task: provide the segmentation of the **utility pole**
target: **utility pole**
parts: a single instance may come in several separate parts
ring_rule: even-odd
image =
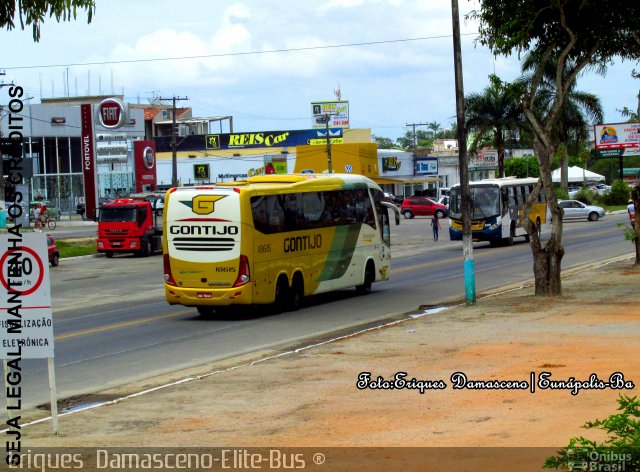
[[[414,152],[417,147],[417,142],[416,127],[419,126],[426,126],[429,124],[427,123],[407,123],[406,126],[409,126],[413,128],[413,134],[414,148]]]
[[[457,134],[459,150],[460,183],[461,195],[461,203],[463,230],[463,246],[466,305],[474,305],[476,302],[475,277],[471,226],[471,201],[468,176],[465,118],[464,113],[464,95],[461,50],[459,17],[458,0],[451,0],[452,10],[453,38],[455,83],[457,127]]]
[[[172,118],[171,137],[172,159],[172,187],[178,187],[177,166],[177,137],[176,116],[177,110],[176,105],[176,101],[183,100],[188,100],[188,97],[179,97],[173,96],[172,98],[168,98],[158,97],[158,100],[172,100]]]
[[[330,139],[330,134],[329,125],[331,114],[325,113],[326,136],[326,146],[328,166],[328,172],[329,174],[333,173],[332,166],[331,146]]]

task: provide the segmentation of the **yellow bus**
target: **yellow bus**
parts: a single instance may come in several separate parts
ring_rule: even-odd
[[[527,242],[530,238],[521,224],[522,209],[538,180],[537,178],[522,178],[507,177],[495,179],[487,179],[469,183],[471,199],[471,212],[472,240],[477,241],[487,241],[494,245],[501,243],[512,244],[515,237],[523,236]],[[449,209],[450,224],[449,231],[451,240],[462,240],[463,233],[462,222],[462,201],[460,183],[451,187]],[[535,224],[539,235],[542,225],[547,222],[548,216],[547,204],[544,192],[542,189],[537,200],[531,207],[528,218]]]
[[[172,188],[166,193],[163,223],[164,286],[167,303],[195,307],[201,315],[210,315],[229,305],[273,305],[276,311],[299,309],[305,296],[351,287],[363,294],[369,293],[373,282],[387,280],[390,274],[390,209],[395,215],[395,223],[399,225],[399,209],[394,205],[383,201],[383,192],[377,184],[364,176],[347,174],[272,174],[252,177],[244,181],[187,188]]]

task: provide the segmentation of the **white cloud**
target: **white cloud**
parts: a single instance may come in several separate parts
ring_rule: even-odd
[[[344,99],[350,100],[354,125],[373,128],[375,134],[395,138],[405,133],[405,122],[437,121],[448,126],[455,111],[450,2],[443,0],[331,0],[319,2],[292,0],[252,0],[205,2],[162,0],[99,0],[93,24],[87,25],[82,17],[73,23],[45,23],[42,42],[34,45],[29,31],[0,31],[4,67],[62,64],[58,67],[8,70],[6,79],[26,85],[29,95],[42,96],[62,95],[62,78],[68,69],[72,92],[86,93],[91,75],[91,93],[98,93],[98,80],[103,93],[110,93],[112,74],[116,94],[124,88],[127,100],[149,97],[152,90],[166,96],[188,96],[195,115],[234,115],[234,127],[245,130],[307,128],[310,101],[333,98],[333,90],[340,82]],[[503,80],[513,80],[519,73],[520,63],[516,58],[493,57],[486,49],[473,45],[473,36],[462,36],[465,92],[480,91],[488,85],[487,76],[495,71]],[[609,121],[619,120],[618,108],[636,106],[638,83],[628,76],[632,65],[613,65],[606,80],[589,74],[579,80],[580,89],[597,93],[602,98]],[[461,18],[476,7],[478,2],[460,1]],[[178,61],[145,61],[152,58],[202,56]],[[474,32],[476,25],[461,19],[462,33]],[[75,66],[70,64],[113,61],[117,64]],[[329,46],[358,43],[372,44],[334,48]],[[412,38],[427,38],[413,41],[398,41]]]

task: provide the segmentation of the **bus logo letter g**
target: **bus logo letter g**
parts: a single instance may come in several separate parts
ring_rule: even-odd
[[[215,202],[225,197],[224,196],[202,195],[197,195],[192,200],[192,211],[199,215],[207,215],[214,212],[214,206]]]

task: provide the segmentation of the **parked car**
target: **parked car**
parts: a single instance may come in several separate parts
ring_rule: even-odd
[[[436,213],[439,218],[444,218],[449,213],[446,206],[435,202],[428,197],[413,197],[405,198],[401,207],[401,212],[406,219],[410,219],[416,216],[432,216]]]
[[[577,200],[559,200],[559,205],[564,211],[563,220],[572,219],[587,219],[590,221],[596,221],[605,215],[605,211],[602,207],[590,205],[587,205]]]
[[[48,257],[50,263],[52,267],[58,266],[59,262],[59,253],[58,248],[56,244],[55,239],[52,235],[47,235]]]
[[[590,187],[591,190],[595,193],[599,195],[603,195],[611,191],[611,186],[604,184],[595,184]]]

